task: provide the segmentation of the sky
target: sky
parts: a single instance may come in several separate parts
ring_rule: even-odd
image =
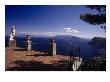
[[[100,28],[100,25],[91,25],[81,20],[80,19],[80,14],[88,12],[93,14],[98,13],[96,10],[92,10],[88,8],[85,8],[85,6],[77,5],[6,5],[5,8],[5,34],[8,35],[9,35],[11,29],[14,24],[16,28],[16,35],[30,34],[32,36],[47,36],[64,35],[69,35],[81,37],[87,38],[98,37],[104,37],[106,36],[104,30]]]

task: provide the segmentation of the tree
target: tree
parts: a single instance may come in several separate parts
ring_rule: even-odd
[[[106,5],[89,5],[84,7],[88,8],[98,11],[98,13],[96,14],[88,13],[80,14],[80,19],[84,21],[85,22],[86,22],[92,25],[103,25],[100,27],[104,29],[105,31],[106,29],[106,24],[105,26],[106,22]]]

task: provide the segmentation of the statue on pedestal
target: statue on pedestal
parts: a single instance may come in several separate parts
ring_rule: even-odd
[[[31,40],[31,36],[29,35],[27,35],[27,38],[25,43],[27,44],[25,44],[26,50],[31,51],[31,45],[32,41]]]
[[[13,48],[16,47],[16,43],[15,38],[14,40],[16,30],[14,24],[11,30],[10,29],[10,34],[9,43],[9,47]]]
[[[54,39],[50,39],[49,50],[49,55],[56,55],[56,44]]]

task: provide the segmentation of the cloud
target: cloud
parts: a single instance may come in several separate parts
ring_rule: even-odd
[[[28,35],[26,34],[30,35],[43,36],[50,36],[63,35],[74,35],[78,33],[80,31],[75,30],[71,28],[64,28],[64,32],[20,32],[20,34]]]
[[[80,32],[76,30],[71,28],[64,28],[64,30],[68,33],[77,33]]]
[[[22,34],[28,35],[26,34],[31,35],[45,36],[54,36],[58,34],[62,34],[59,32],[19,32]]]
[[[64,30],[71,30],[73,28],[64,28]]]

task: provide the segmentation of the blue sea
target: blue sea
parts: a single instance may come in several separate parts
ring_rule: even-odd
[[[70,55],[70,49],[71,51],[73,47],[75,47],[79,46],[80,48],[80,57],[85,58],[89,58],[94,57],[99,55],[100,49],[100,48],[95,47],[89,44],[89,42],[92,40],[90,39],[76,38],[55,38],[56,43],[57,47],[57,54],[64,55]],[[33,37],[31,38],[32,40],[32,49],[35,50],[41,51],[48,52],[49,40],[49,38],[47,37]],[[24,48],[25,43],[24,45],[24,43],[26,39],[25,37],[15,37],[16,43],[18,48],[19,47]],[[5,37],[5,47],[9,47],[8,46],[9,37]]]

